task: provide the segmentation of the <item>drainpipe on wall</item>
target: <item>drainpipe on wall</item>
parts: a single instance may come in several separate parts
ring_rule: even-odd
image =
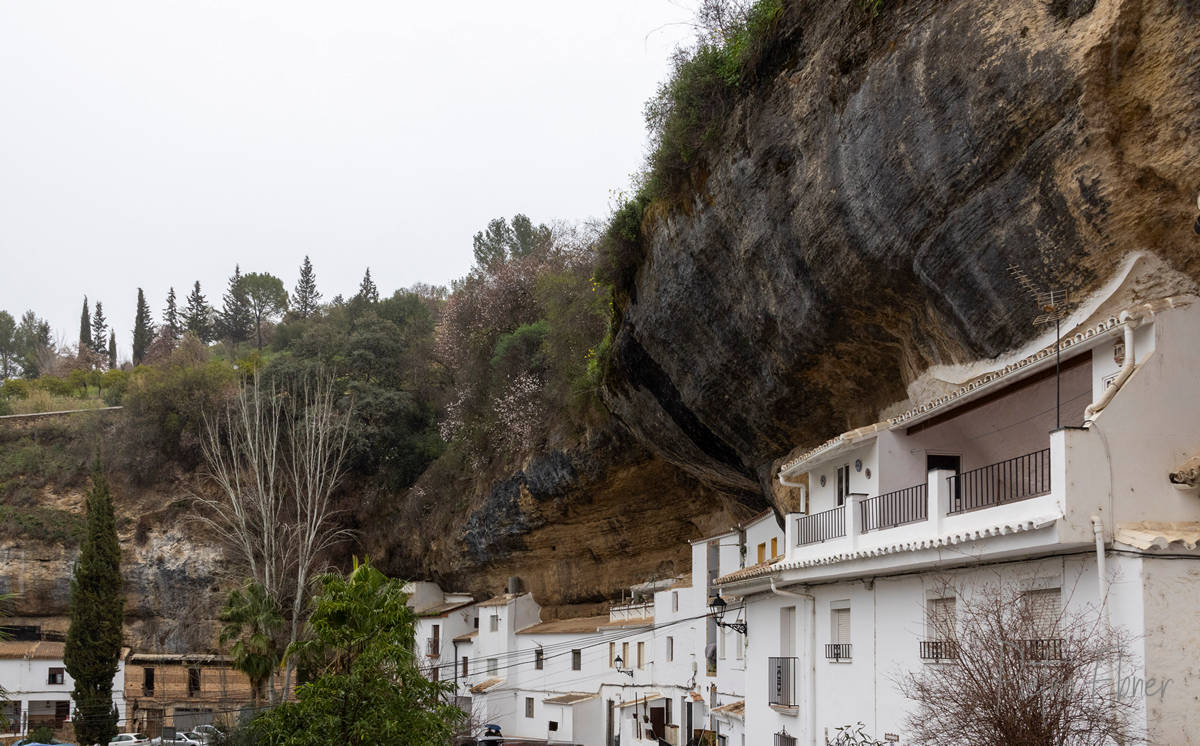
[[[805,599],[809,601],[810,611],[809,636],[809,666],[810,670],[808,698],[809,710],[808,726],[811,736],[810,741],[813,746],[817,746],[816,709],[815,695],[816,687],[815,675],[816,669],[816,638],[815,627],[816,615],[815,598],[811,594],[789,591],[777,588],[773,575],[769,578],[771,592],[782,597]]]
[[[1134,331],[1140,320],[1125,310],[1120,316],[1124,333],[1125,357],[1119,373],[1113,383],[1107,387],[1096,400],[1086,408],[1084,418],[1085,424],[1091,422],[1111,401],[1116,394],[1132,374],[1135,367],[1134,340]]]

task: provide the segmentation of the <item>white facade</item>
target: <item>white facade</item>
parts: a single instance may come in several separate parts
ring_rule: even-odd
[[[24,735],[41,724],[58,731],[66,724],[69,728],[70,718],[74,711],[74,704],[71,697],[74,685],[73,679],[66,672],[63,656],[64,643],[51,641],[0,641],[0,687],[4,690],[7,701],[0,703],[0,710],[8,724],[3,736]],[[125,667],[122,653],[113,682],[113,702],[119,713],[125,713],[124,688]]]
[[[1135,701],[1140,727],[1161,743],[1197,743],[1194,703],[1200,696],[1196,587],[1200,564],[1154,556],[1193,554],[1200,531],[1200,500],[1194,490],[1174,487],[1167,477],[1200,452],[1200,304],[1189,298],[1142,305],[1116,317],[1100,317],[1066,338],[1062,351],[1060,428],[1056,429],[1054,355],[1044,351],[975,380],[959,391],[870,427],[845,434],[785,465],[780,479],[808,486],[808,514],[788,515],[785,557],[772,565],[725,576],[718,581],[723,593],[745,597],[752,646],[746,669],[746,735],[756,745],[787,733],[799,743],[822,745],[838,726],[861,722],[879,740],[906,742],[905,723],[913,708],[894,685],[898,676],[938,662],[928,620],[941,609],[960,608],[990,582],[1055,599],[1056,607],[1103,615],[1135,636],[1135,667],[1121,675],[1174,688]],[[1140,547],[1129,543],[1148,532],[1174,536]],[[1097,530],[1106,549],[1099,561],[1095,548]]]

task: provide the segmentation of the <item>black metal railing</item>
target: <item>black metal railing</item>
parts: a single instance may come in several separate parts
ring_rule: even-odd
[[[1030,661],[1063,660],[1063,640],[1059,638],[1045,638],[1043,639],[1028,639],[1015,641],[1015,646],[1021,658]]]
[[[852,647],[850,643],[831,643],[825,645],[825,658],[832,660],[849,660],[851,657],[851,649]]]
[[[799,705],[796,699],[796,673],[797,657],[769,657],[768,662],[769,679],[768,683],[769,695],[769,705],[788,707],[795,707]]]
[[[786,733],[781,732],[774,734],[774,746],[797,746],[797,739]]]
[[[920,642],[920,658],[924,660],[940,660],[957,659],[959,656],[959,649],[958,642],[953,640],[930,640]]]
[[[796,524],[796,545],[801,546],[846,536],[845,506],[839,506],[832,509],[798,518]]]
[[[1039,496],[1049,493],[1051,488],[1050,465],[1050,449],[1045,449],[965,472],[948,478],[948,487],[950,491],[949,514],[959,513]]]
[[[860,524],[862,532],[890,528],[927,519],[927,482],[881,495],[860,502]]]
[[[426,639],[426,657],[436,658],[440,657],[440,638],[435,637]]]

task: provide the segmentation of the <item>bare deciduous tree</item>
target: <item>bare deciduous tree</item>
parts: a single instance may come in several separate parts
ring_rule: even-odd
[[[957,598],[952,611],[929,614],[927,625],[931,656],[942,661],[896,677],[898,688],[918,706],[906,722],[912,742],[936,746],[964,744],[1004,746],[1085,746],[1143,741],[1132,722],[1137,703],[1114,687],[1112,672],[1129,665],[1132,639],[1126,630],[1111,627],[1092,607],[1073,608],[1059,599],[1060,589],[1026,590],[1005,582],[970,587],[964,594],[947,585],[944,595],[949,599]]]
[[[301,380],[282,388],[256,378],[245,384],[223,412],[205,414],[202,446],[209,479],[218,487],[214,496],[198,496],[202,517],[232,549],[244,573],[263,587],[283,607],[292,609],[281,648],[299,639],[303,626],[311,579],[320,571],[325,552],[350,533],[336,526],[332,495],[344,473],[349,411],[338,411],[332,380],[322,377]],[[285,668],[281,691],[285,700],[291,687],[292,665]]]

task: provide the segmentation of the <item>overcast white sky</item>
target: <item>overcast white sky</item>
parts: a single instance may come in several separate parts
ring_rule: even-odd
[[[126,358],[137,287],[143,287],[157,319],[170,285],[183,297],[195,279],[216,303],[236,262],[246,271],[271,271],[291,290],[304,254],[311,256],[324,297],[352,293],[368,264],[382,292],[424,281],[443,285],[469,270],[472,235],[492,217],[524,212],[536,221],[603,217],[614,190],[626,188],[645,151],[642,105],[666,74],[670,50],[690,36],[691,0],[608,0],[584,4],[559,0],[266,2],[0,0],[0,307],[17,317],[29,307],[48,320],[67,343],[76,341],[82,296],[101,300]]]

